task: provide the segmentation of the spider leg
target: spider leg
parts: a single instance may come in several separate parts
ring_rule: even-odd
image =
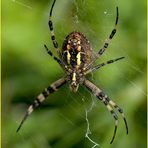
[[[63,64],[61,60],[55,56],[53,54],[51,50],[50,51],[46,45],[44,45],[45,48],[48,54],[52,57],[53,57],[54,60],[58,62],[58,64],[62,65]]]
[[[115,127],[112,139],[111,138],[110,144],[112,144],[115,138],[116,133],[118,125],[118,117],[111,106],[105,99],[100,97],[102,95],[100,94],[95,97],[99,98],[99,100],[101,100],[107,108],[109,112],[110,112],[113,117],[115,121]]]
[[[128,128],[126,119],[122,109],[117,106],[113,101],[108,98],[108,96],[103,93],[102,90],[101,90],[91,82],[89,80],[85,80],[83,84],[87,89],[91,92],[101,101],[105,104],[107,108],[110,112],[114,118],[115,120],[115,126],[114,133],[112,139],[110,143],[112,143],[114,140],[116,134],[118,122],[118,117],[115,112],[114,113],[113,107],[117,109],[120,114],[121,112],[122,117],[123,117],[126,128],[127,135],[128,133]]]
[[[59,54],[60,52],[60,51],[58,47],[58,44],[56,40],[55,33],[54,35],[53,23],[51,19],[52,15],[53,8],[56,1],[57,0],[54,0],[52,6],[50,10],[50,14],[48,24],[51,34],[51,39],[55,49],[56,49]]]
[[[90,69],[86,70],[85,75],[91,72],[93,72],[97,70],[106,65],[111,64],[115,62],[124,58],[126,57],[121,57],[119,58],[118,58],[106,61],[106,62],[99,64],[94,67]]]
[[[106,39],[106,41],[103,46],[99,51],[97,57],[100,57],[104,52],[107,48],[110,43],[116,32],[116,28],[118,21],[119,16],[118,7],[116,7],[117,14],[116,17],[115,25],[112,31],[111,30],[111,34],[110,34],[108,39]]]
[[[25,114],[19,126],[20,127],[18,127],[16,132],[18,132],[22,126],[24,122],[27,118],[33,111],[33,110],[39,106],[49,95],[50,94],[56,91],[58,91],[56,90],[62,86],[62,85],[66,83],[66,82],[65,78],[62,78],[58,80],[53,83],[47,88],[45,88],[45,89],[41,94],[40,93],[31,105],[30,105]]]
[[[68,70],[68,68],[66,64],[58,58],[57,57],[53,55],[52,51],[48,49],[48,48],[45,44],[44,46],[48,54],[52,57],[53,57],[54,60],[57,61],[57,62],[60,66],[66,68],[64,69]]]
[[[108,103],[113,107],[116,108],[121,115],[124,121],[126,129],[126,133],[128,134],[128,125],[126,120],[125,115],[123,111],[123,109],[122,109],[117,105],[115,105],[117,104],[108,98],[107,99]]]

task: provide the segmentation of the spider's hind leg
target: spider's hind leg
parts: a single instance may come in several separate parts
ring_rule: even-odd
[[[104,104],[107,108],[109,112],[110,112],[113,117],[115,121],[115,127],[112,139],[111,138],[110,144],[112,144],[115,138],[116,133],[118,125],[118,117],[114,111],[111,105],[104,99],[100,97],[101,95],[101,94],[96,97],[99,98]]]
[[[108,98],[109,99],[107,99],[109,104],[113,107],[116,108],[121,115],[124,121],[126,129],[126,133],[128,134],[128,126],[125,115],[122,109],[114,102]]]
[[[112,143],[115,137],[118,123],[118,117],[115,112],[114,113],[113,107],[118,110],[118,112],[122,115],[126,128],[126,132],[128,135],[128,127],[126,119],[122,109],[117,106],[113,101],[109,99],[110,98],[101,91],[103,90],[101,90],[91,82],[89,80],[85,80],[83,84],[87,89],[91,92],[101,101],[105,104],[107,108],[110,112],[114,118],[115,122],[115,128],[114,132],[113,137],[110,143]]]
[[[18,127],[16,132],[18,132],[27,118],[33,111],[33,110],[39,106],[49,95],[50,94],[56,91],[58,91],[56,90],[62,86],[62,85],[66,83],[66,82],[65,78],[62,78],[58,80],[53,83],[47,88],[45,88],[43,92],[37,96],[37,97],[34,101],[29,107],[26,112],[19,126],[20,127]]]

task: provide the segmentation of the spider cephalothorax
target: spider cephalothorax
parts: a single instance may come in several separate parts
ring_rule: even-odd
[[[127,135],[128,133],[128,128],[125,116],[123,110],[114,102],[106,95],[105,95],[103,91],[94,84],[88,80],[87,81],[86,75],[93,72],[106,65],[115,62],[124,58],[124,57],[117,58],[94,66],[95,61],[102,55],[109,45],[116,32],[116,28],[118,21],[118,6],[117,9],[117,14],[116,18],[115,25],[109,36],[100,50],[94,55],[92,51],[92,49],[89,42],[83,34],[75,31],[70,33],[65,39],[63,43],[62,49],[60,50],[54,34],[53,25],[51,18],[52,14],[52,11],[56,0],[54,0],[50,12],[49,22],[48,23],[51,34],[51,38],[53,45],[57,52],[59,57],[54,56],[52,52],[51,52],[45,44],[44,46],[46,49],[48,54],[54,58],[62,68],[65,72],[65,76],[59,79],[53,83],[48,87],[44,89],[44,91],[37,96],[35,100],[29,107],[24,117],[17,130],[17,132],[19,131],[22,125],[28,116],[32,113],[34,109],[40,105],[50,94],[56,91],[62,86],[66,83],[69,83],[70,87],[70,89],[75,93],[78,89],[79,85],[81,85],[88,89],[95,96],[104,104],[113,117],[115,121],[115,126],[114,133],[112,139],[110,143],[112,143],[115,137],[117,129],[118,121],[118,117],[115,111],[113,110],[115,109],[120,113],[124,121],[126,129]]]

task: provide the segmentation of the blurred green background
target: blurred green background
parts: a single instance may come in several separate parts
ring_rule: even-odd
[[[146,110],[147,106],[146,99],[146,1],[142,0],[133,0],[135,1],[121,0],[117,1],[113,0],[57,0],[53,12],[53,18],[55,33],[60,47],[61,47],[64,37],[72,31],[77,30],[85,34],[91,43],[93,50],[97,52],[102,46],[105,40],[109,35],[114,25],[116,14],[116,6],[119,6],[119,22],[116,34],[110,46],[97,63],[118,57],[125,56],[125,59],[114,64],[106,66],[91,75],[87,78],[92,81],[117,103],[124,111],[126,115],[129,127],[129,135],[127,136],[122,119],[119,114],[119,124],[117,134],[114,143],[111,145],[109,144],[114,130],[114,121],[104,105],[81,86],[76,94],[71,93],[67,84],[58,91],[50,96],[42,105],[31,114],[23,126],[19,133],[16,134],[16,130],[28,106],[43,89],[59,78],[64,74],[62,70],[59,66],[46,52],[43,46],[45,43],[56,54],[51,41],[48,26],[48,20],[49,10],[53,0],[3,0],[2,3],[2,148],[82,148],[89,148],[94,145],[85,137],[87,126],[85,114],[85,109],[90,109],[88,117],[91,133],[90,138],[99,144],[102,148],[146,148]]]

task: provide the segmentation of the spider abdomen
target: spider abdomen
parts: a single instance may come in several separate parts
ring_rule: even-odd
[[[65,39],[63,43],[62,50],[62,59],[66,65],[68,65],[73,68],[81,68],[88,65],[92,59],[92,52],[89,41],[86,38],[82,33],[78,32],[71,32]]]

